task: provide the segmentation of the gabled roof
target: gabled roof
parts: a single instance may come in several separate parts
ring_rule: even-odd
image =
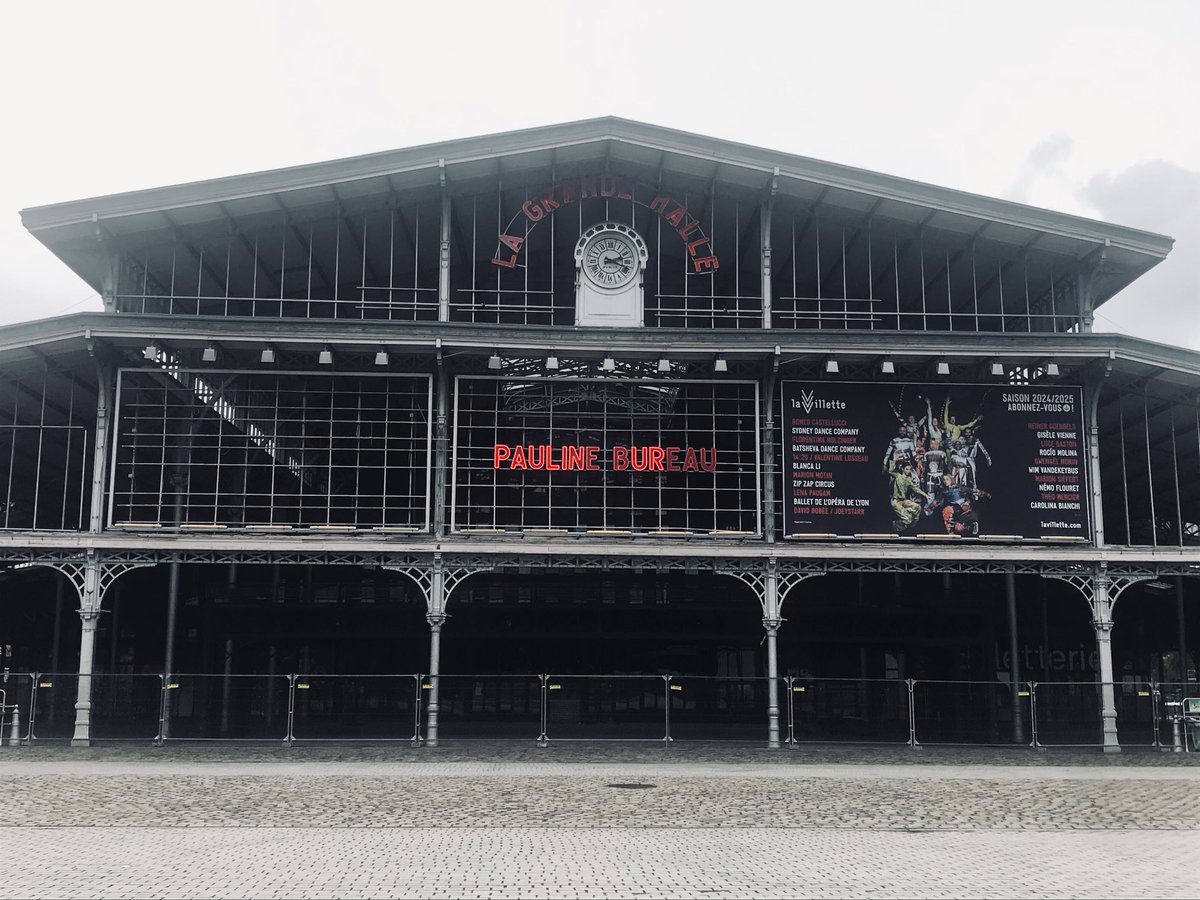
[[[774,189],[782,196],[854,216],[865,215],[1029,247],[1083,259],[1099,247],[1105,247],[1107,276],[1097,288],[1102,302],[1165,257],[1174,241],[1161,235],[785,153],[613,117],[608,117],[438,143],[331,161],[30,208],[21,212],[23,225],[92,285],[99,283],[97,237],[113,238],[206,223],[227,228],[232,220],[269,211],[289,212],[319,202],[353,202],[355,198],[436,189],[443,178],[452,190],[495,181],[497,174],[514,181],[603,161],[608,166],[650,179],[666,170],[677,177],[751,194]]]

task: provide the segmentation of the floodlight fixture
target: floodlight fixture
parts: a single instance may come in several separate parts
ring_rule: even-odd
[[[614,358],[610,356],[606,356],[601,363],[601,369],[604,371],[611,372],[615,370],[615,362]]]
[[[211,343],[204,348],[202,355],[202,362],[215,362],[217,359],[217,351],[215,346]]]
[[[502,362],[500,357],[497,353],[493,353],[488,359],[487,365],[489,370],[499,370],[502,366]]]
[[[143,356],[146,360],[153,361],[157,361],[161,352],[160,347],[155,343],[150,343],[143,351]]]
[[[889,375],[895,374],[896,370],[894,360],[890,359],[883,359],[880,364],[880,370],[882,374]]]
[[[276,356],[274,348],[270,346],[265,346],[260,353],[260,362],[264,364],[274,364],[276,360]]]
[[[376,366],[387,366],[391,360],[388,352],[385,348],[381,346],[375,355],[374,362]]]
[[[658,359],[657,371],[661,373],[666,373],[671,371],[671,361],[665,356]]]
[[[1005,368],[1002,362],[994,361],[990,365],[990,371],[992,376],[997,377],[1003,377],[1005,374]]]
[[[318,362],[321,365],[332,365],[333,361],[332,353],[329,347],[325,346],[319,353]]]
[[[1057,362],[1051,361],[1045,362],[1044,371],[1046,376],[1052,377],[1056,377],[1060,375],[1060,370]]]
[[[717,357],[714,362],[714,372],[728,372],[728,365],[727,360],[723,357]]]
[[[560,365],[558,357],[553,354],[549,354],[546,359],[545,364],[546,369],[551,371],[560,369]]]
[[[837,360],[833,358],[828,358],[825,363],[824,369],[827,374],[839,374],[839,364]]]
[[[936,374],[940,376],[948,376],[950,373],[950,368],[949,363],[945,360],[938,360],[936,364]]]

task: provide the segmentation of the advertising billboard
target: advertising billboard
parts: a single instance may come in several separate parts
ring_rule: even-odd
[[[788,534],[951,535],[959,537],[1088,538],[1090,534],[1085,482],[1081,389],[1072,386],[986,385],[931,383],[792,382],[782,384],[783,462],[785,520]]]

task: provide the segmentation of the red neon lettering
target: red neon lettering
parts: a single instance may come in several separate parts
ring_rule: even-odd
[[[686,451],[682,469],[684,471],[698,471],[699,467],[695,450],[689,446]]]
[[[561,184],[561,188],[562,204],[569,204],[574,202],[579,199],[579,189],[576,181],[572,180],[564,180]]]
[[[680,471],[680,467],[679,456],[682,448],[677,447],[668,447],[666,450],[666,459],[665,468],[669,471]]]
[[[600,196],[607,198],[612,197],[616,192],[614,179],[609,175],[602,175],[599,180],[600,190]]]
[[[546,468],[546,462],[545,457],[547,448],[543,445],[529,445],[527,450],[528,464],[529,468],[535,470]]]
[[[587,199],[596,197],[598,193],[597,186],[597,177],[580,178],[580,189],[581,199]]]
[[[648,447],[639,447],[635,446],[629,448],[630,454],[630,468],[636,471],[646,471],[648,467]]]
[[[703,471],[710,472],[715,472],[717,452],[715,447],[707,449],[702,448],[699,452],[700,462],[700,467]]]
[[[501,463],[506,460],[510,459],[512,454],[512,448],[504,444],[494,444],[494,463],[493,468],[497,469],[501,468]]]
[[[627,470],[630,466],[630,449],[622,446],[614,446],[612,450],[612,466],[614,471],[622,471]]]
[[[650,209],[655,212],[659,213],[660,215],[664,214],[669,203],[672,202],[670,196],[657,196],[650,202]]]
[[[678,233],[682,239],[686,242],[696,230],[700,228],[700,221],[689,216],[682,228],[678,228]]]
[[[688,243],[687,246],[688,252],[690,256],[695,257],[696,255],[696,248],[702,245],[709,243],[709,239],[705,236],[701,236],[701,237]]]
[[[523,470],[528,468],[527,459],[524,446],[520,445],[516,445],[513,449],[512,461],[510,465],[510,469],[519,469]]]
[[[585,454],[583,468],[589,471],[596,471],[600,469],[598,458],[600,448],[595,446],[589,446],[584,448]]]
[[[620,199],[632,200],[633,192],[634,187],[632,179],[620,176],[615,176],[616,196]]]
[[[693,259],[694,270],[698,273],[704,270],[715,270],[719,268],[719,264],[716,256],[706,256]]]
[[[645,449],[647,457],[647,470],[660,471],[664,471],[665,450],[660,446],[650,446]]]
[[[508,259],[494,258],[491,260],[492,264],[508,268],[515,268],[517,257],[516,253]]]
[[[669,214],[664,216],[665,220],[673,227],[677,228],[687,215],[687,210],[685,206],[680,205]]]
[[[560,204],[554,199],[554,193],[553,189],[548,189],[537,199],[543,210],[547,213],[559,208]]]
[[[499,241],[515,253],[519,253],[525,240],[523,237],[514,236],[502,233],[499,237]]]
[[[544,213],[540,206],[533,200],[527,200],[522,205],[521,210],[531,222],[537,222],[544,217]]]
[[[545,469],[552,471],[560,471],[563,467],[560,463],[555,461],[552,445],[546,445],[544,449],[545,451]],[[561,450],[566,451],[565,447]]]

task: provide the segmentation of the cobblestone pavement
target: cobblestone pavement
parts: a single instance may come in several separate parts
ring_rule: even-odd
[[[0,896],[63,897],[372,897],[750,897],[999,896],[1194,897],[1200,893],[1195,857],[1200,842],[1200,754],[1027,754],[1028,766],[981,751],[788,753],[710,748],[683,753],[615,748],[529,754],[510,748],[473,748],[450,752],[345,747],[278,752],[174,747],[67,750],[0,749]]]

